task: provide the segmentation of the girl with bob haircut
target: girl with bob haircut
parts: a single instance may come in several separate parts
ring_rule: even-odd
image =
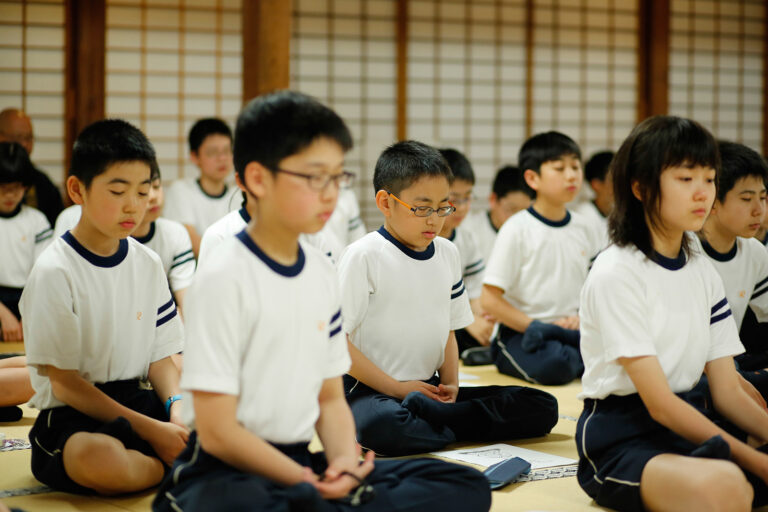
[[[612,163],[615,206],[608,223],[612,244],[597,257],[581,293],[581,350],[585,365],[582,394],[584,409],[577,424],[578,478],[580,485],[599,505],[621,510],[747,510],[768,502],[768,455],[752,447],[768,441],[768,413],[743,389],[732,358],[743,351],[721,279],[707,259],[695,251],[689,237],[703,226],[715,198],[720,159],[716,141],[706,129],[694,121],[668,116],[655,116],[640,123],[625,140]],[[698,384],[703,372],[707,374],[709,386]]]

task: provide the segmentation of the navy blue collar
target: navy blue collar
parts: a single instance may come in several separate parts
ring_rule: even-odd
[[[652,260],[664,268],[668,270],[674,271],[683,268],[686,262],[686,257],[684,252],[682,249],[676,258],[670,258],[666,257],[655,251],[653,251],[653,256]]]
[[[120,239],[117,251],[109,256],[100,256],[90,251],[77,241],[69,230],[60,237],[68,244],[82,257],[92,264],[99,267],[108,268],[114,267],[121,263],[126,257],[128,253],[128,241],[125,239]]]
[[[22,202],[20,202],[17,206],[12,212],[8,213],[4,213],[0,212],[0,218],[12,218],[19,214],[22,208]]]
[[[250,214],[247,211],[245,207],[242,207],[238,212],[243,220],[244,220],[247,225],[250,222],[251,218]]]
[[[434,242],[431,242],[424,251],[418,252],[409,248],[395,238],[382,226],[376,231],[410,258],[418,260],[428,260],[434,255],[435,251]]]
[[[156,228],[154,220],[150,225],[150,228],[148,234],[143,237],[134,236],[133,238],[142,244],[146,244],[146,243],[150,242],[155,234]]]
[[[270,258],[264,251],[260,249],[244,229],[236,235],[239,240],[271,269],[275,272],[286,277],[296,277],[302,270],[305,263],[305,255],[300,244],[298,250],[298,254],[296,262],[292,265],[288,266],[283,265]]]
[[[490,226],[493,230],[494,232],[498,233],[498,230],[493,223],[490,210],[486,211],[487,218]]]
[[[202,186],[200,181],[199,178],[196,182],[202,193],[206,196],[213,199],[219,199],[225,196],[229,188],[225,185],[224,189],[221,194],[217,195],[212,195],[207,192]]]
[[[738,243],[734,242],[733,246],[729,251],[725,253],[721,253],[717,251],[705,240],[701,240],[702,246],[706,254],[711,258],[717,261],[724,262],[730,261],[736,257],[737,251],[737,247]]]
[[[533,206],[530,206],[527,210],[530,214],[543,223],[549,226],[554,227],[561,227],[565,226],[570,222],[571,218],[570,212],[566,209],[566,214],[564,218],[560,220],[556,221],[551,220],[543,216],[534,210]]]

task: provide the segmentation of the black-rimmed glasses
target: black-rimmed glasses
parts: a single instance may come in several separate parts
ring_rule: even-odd
[[[445,217],[453,213],[456,209],[453,205],[441,207],[436,209],[426,206],[420,206],[414,207],[401,200],[391,192],[387,192],[390,196],[413,212],[416,217],[428,217],[437,212],[438,217]]]
[[[337,174],[307,174],[289,170],[276,168],[273,171],[300,177],[306,179],[310,188],[317,191],[324,191],[332,182],[338,187],[350,187],[354,181],[355,174],[347,171]]]

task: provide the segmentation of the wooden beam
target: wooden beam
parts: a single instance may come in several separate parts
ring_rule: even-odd
[[[668,113],[669,62],[670,44],[670,0],[639,0],[638,62],[637,113],[637,123],[650,116]]]
[[[106,9],[105,0],[67,0],[65,6],[66,29],[65,54],[65,155],[67,166],[71,158],[72,145],[82,129],[105,116],[105,95]]]
[[[534,34],[534,4],[533,0],[526,0],[525,27],[525,40],[526,62],[525,95],[525,139],[530,138],[533,134],[533,79],[534,68],[533,64]]]
[[[243,44],[242,55],[243,60],[242,91],[244,102],[262,94],[290,87],[290,52],[291,24],[293,0],[264,0],[242,2],[242,40]]]
[[[764,1],[764,8],[766,11],[764,15],[763,52],[763,92],[768,91],[768,1]],[[764,156],[768,155],[768,100],[764,94],[763,99],[762,126],[762,153]]]
[[[407,137],[407,89],[408,77],[407,73],[408,55],[408,0],[398,0],[396,8],[396,41],[397,75],[396,93],[397,103],[396,113],[397,131],[396,136],[398,140],[405,140]]]

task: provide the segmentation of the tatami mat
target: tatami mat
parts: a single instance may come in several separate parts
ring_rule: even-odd
[[[493,493],[493,512],[520,511],[570,511],[601,510],[579,488],[575,477],[560,478],[514,484]],[[150,510],[153,492],[126,497],[110,498],[79,497],[62,493],[47,493],[7,498],[2,500],[5,504],[31,512],[44,511],[58,512],[81,511],[126,511],[145,512]],[[514,442],[519,446],[552,454],[577,459],[574,438],[576,419],[581,411],[581,403],[576,398],[580,387],[578,382],[563,387],[540,387],[557,396],[560,406],[561,419],[551,434],[546,437]],[[29,467],[30,449],[0,453],[0,491],[40,486],[31,474]],[[520,381],[501,375],[491,366],[481,367],[461,367],[460,372],[479,377],[465,382],[478,385],[503,384],[521,384]],[[0,423],[0,431],[8,438],[26,438],[36,415],[36,410],[24,407],[24,418],[16,423]],[[23,352],[23,344],[0,343],[0,352]]]

